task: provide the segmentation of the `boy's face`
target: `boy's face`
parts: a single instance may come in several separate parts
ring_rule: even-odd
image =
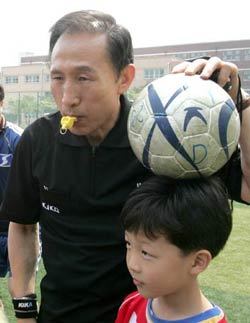
[[[129,271],[138,290],[138,292],[147,298],[154,298],[164,296],[170,296],[190,287],[193,282],[193,277],[190,273],[193,264],[194,258],[192,253],[184,256],[180,249],[166,240],[163,236],[159,236],[156,240],[150,240],[142,233],[135,234],[127,231],[125,233],[125,238],[127,246],[127,253],[126,260]]]

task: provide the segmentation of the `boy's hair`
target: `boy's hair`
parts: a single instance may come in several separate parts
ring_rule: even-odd
[[[220,179],[215,177],[183,180],[177,180],[159,176],[154,176],[142,184],[139,188],[132,192],[122,211],[122,218],[124,229],[130,232],[137,233],[142,232],[150,239],[155,239],[160,235],[164,236],[166,240],[180,248],[185,255],[193,251],[204,249],[208,250],[214,258],[224,246],[230,234],[232,227],[232,210],[226,190]]]
[[[0,86],[0,102],[4,100],[5,95],[3,86],[1,84]]]
[[[80,32],[83,32],[95,34],[105,34],[107,37],[107,51],[111,61],[118,75],[119,75],[124,67],[133,62],[133,49],[131,36],[128,30],[122,26],[117,24],[115,19],[110,15],[99,11],[91,10],[84,10],[70,13],[64,16],[55,23],[50,30],[51,34],[49,51],[50,57],[57,40],[65,33],[72,34]]]

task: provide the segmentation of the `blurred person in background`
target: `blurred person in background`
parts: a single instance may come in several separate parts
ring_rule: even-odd
[[[2,85],[0,85],[0,203],[2,203],[3,198],[5,191],[6,186],[14,151],[21,135],[23,130],[19,127],[10,122],[6,121],[5,117],[3,113],[3,106],[5,94],[4,89]],[[10,271],[8,256],[8,249],[7,245],[9,221],[8,220],[0,219],[0,277],[5,277]],[[3,305],[1,301],[0,308],[0,322],[4,322]],[[2,319],[1,314],[3,317]]]

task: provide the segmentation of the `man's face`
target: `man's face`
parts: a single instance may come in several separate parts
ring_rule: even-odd
[[[106,46],[106,36],[102,34],[91,34],[79,32],[75,34],[63,34],[56,43],[51,56],[51,89],[56,103],[62,115],[76,116],[77,120],[69,131],[77,135],[84,135],[90,138],[99,138],[101,141],[114,125],[117,119],[119,113],[120,103],[119,99],[124,90],[122,75],[118,76],[114,69],[107,52]]]

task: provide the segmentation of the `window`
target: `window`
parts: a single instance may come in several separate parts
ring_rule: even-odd
[[[242,73],[242,77],[243,81],[250,81],[250,70],[244,70]]]
[[[244,52],[244,60],[250,60],[250,49],[245,49]]]
[[[39,75],[25,75],[25,82],[28,83],[39,83]]]
[[[8,84],[14,83],[18,83],[18,76],[10,75],[12,76],[5,76],[5,83]]]
[[[222,54],[222,59],[226,61],[240,61],[240,50],[227,50],[229,51],[224,51]]]
[[[175,56],[176,57],[180,59],[185,60],[189,58],[189,53],[176,53]]]
[[[144,69],[144,79],[151,80],[153,80],[161,77],[165,75],[165,72],[163,68],[151,68],[149,69]]]
[[[43,76],[44,82],[49,82],[50,80],[50,75],[48,74],[44,74]]]
[[[186,52],[184,53],[176,53],[175,55],[176,57],[184,60],[188,59],[192,59],[201,57],[205,56],[209,56],[208,52]]]

